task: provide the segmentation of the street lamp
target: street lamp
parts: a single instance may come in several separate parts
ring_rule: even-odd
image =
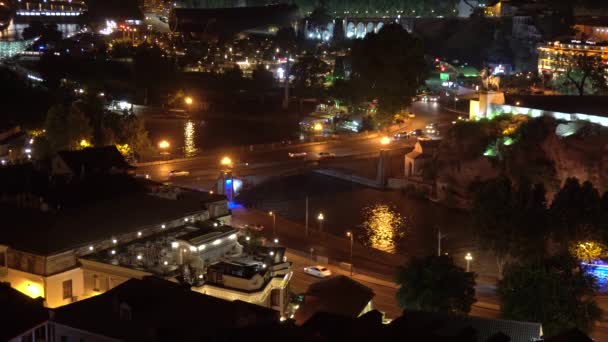
[[[222,158],[220,163],[224,166],[231,167],[232,165],[232,161],[230,157],[226,156]]]
[[[276,214],[272,211],[271,211],[267,214],[273,218],[273,234],[276,235]]]
[[[386,145],[390,144],[391,140],[389,137],[385,136],[380,139],[381,146],[382,145]]]
[[[353,236],[352,232],[348,231],[347,231],[346,235],[350,238],[350,275],[352,278],[353,274]]]
[[[165,150],[169,148],[170,147],[170,143],[166,140],[162,140],[158,143],[158,147],[163,150]]]
[[[319,222],[319,231],[322,232],[323,230],[322,226],[323,224],[324,216],[322,212],[318,214],[317,219]]]
[[[188,97],[190,96],[184,98],[184,100],[185,104],[189,106],[193,104],[193,100],[192,97]]]
[[[466,265],[466,272],[470,272],[470,263],[473,258],[470,252],[469,252],[465,255]]]

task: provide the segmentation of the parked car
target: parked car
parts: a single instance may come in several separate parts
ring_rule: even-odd
[[[320,152],[319,154],[319,158],[322,159],[333,158],[337,156],[333,153],[329,152]]]
[[[307,155],[307,153],[305,152],[290,152],[288,154],[290,158],[305,158]]]
[[[183,170],[173,170],[169,172],[169,176],[173,177],[178,176],[187,176],[191,173],[189,171]]]
[[[316,266],[312,266],[304,267],[304,272],[310,275],[321,278],[325,278],[331,276],[331,273],[332,274],[330,270],[323,266],[318,265]]]

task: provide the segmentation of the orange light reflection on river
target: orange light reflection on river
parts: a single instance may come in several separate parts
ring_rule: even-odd
[[[396,242],[405,234],[404,230],[405,226],[405,219],[393,208],[387,205],[380,205],[367,206],[363,210],[364,220],[363,225],[367,238],[367,243],[372,247],[387,252],[394,253],[396,250]]]

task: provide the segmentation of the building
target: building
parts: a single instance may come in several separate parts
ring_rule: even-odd
[[[193,290],[199,292],[230,300],[239,300],[266,307],[279,311],[283,317],[287,317],[288,311],[290,283],[292,275],[291,264],[285,257],[285,248],[278,246],[268,246],[264,247],[258,247],[248,253],[243,254],[229,258],[225,258],[211,265],[206,269],[206,273],[200,286],[192,288]]]
[[[53,159],[51,165],[51,173],[55,176],[65,177],[71,179],[81,179],[91,174],[130,174],[134,173],[135,167],[128,164],[115,146],[111,145],[102,147],[90,147],[75,151],[60,151]]]
[[[604,96],[585,96],[585,101],[573,101],[579,97],[566,95],[554,96],[515,95],[511,96],[506,96],[500,92],[489,92],[480,94],[479,101],[475,100],[470,100],[470,120],[478,120],[482,118],[492,118],[500,114],[526,115],[532,117],[538,117],[547,116],[568,122],[588,122],[603,126],[608,128],[608,98]],[[573,132],[567,132],[563,134],[570,134]]]
[[[276,311],[239,301],[229,301],[198,293],[176,283],[152,277],[145,277],[141,279],[131,279],[100,295],[53,310],[53,317],[49,323],[55,341],[90,341],[151,341],[170,340],[177,341],[214,339],[223,335],[226,331],[244,329],[259,325],[267,327],[279,324],[279,316]]]
[[[21,21],[39,20],[40,21],[67,22],[65,21],[75,22],[87,9],[85,1],[81,0],[62,1],[60,0],[27,0],[23,1],[19,1],[15,3],[16,7],[16,20]]]
[[[308,321],[318,313],[323,312],[350,318],[356,318],[372,310],[373,308],[372,300],[375,295],[371,289],[357,282],[346,276],[339,275],[330,278],[324,279],[310,285],[304,296],[304,301],[295,314],[295,319],[298,324],[302,324]]]
[[[573,27],[577,34],[577,39],[583,41],[590,40],[598,42],[603,42],[608,41],[608,18],[604,17],[593,17],[586,16],[582,17],[575,17],[575,23]]]
[[[405,177],[420,177],[426,165],[433,160],[434,156],[442,140],[436,139],[419,139],[416,143],[414,148],[412,151],[405,155]]]
[[[75,182],[67,182],[62,178],[53,177],[33,168],[26,172],[12,172],[12,167],[0,168],[0,180],[4,185],[0,190],[0,212],[6,223],[0,236],[0,281],[9,282],[12,287],[34,298],[43,297],[46,306],[53,308],[85,298],[93,294],[96,283],[86,278],[87,273],[80,262],[83,257],[114,246],[117,242],[124,243],[149,237],[163,231],[171,231],[189,221],[221,220],[229,224],[230,214],[225,196],[167,187],[141,179],[136,179],[124,174],[90,175]],[[109,282],[111,288],[118,283]]]
[[[197,33],[209,38],[229,37],[241,32],[249,30],[263,31],[269,33],[275,32],[280,27],[288,27],[293,25],[297,18],[297,9],[296,5],[277,4],[272,5],[245,7],[221,8],[211,8],[207,9],[199,8],[175,8],[171,13],[169,19],[169,25],[172,31],[182,33]]]
[[[12,288],[7,283],[0,283],[0,320],[2,324],[0,331],[0,340],[5,341],[38,341],[38,338],[46,338],[46,328],[45,324],[49,318],[49,314],[43,305],[42,300],[38,299],[34,299]]]
[[[551,74],[564,71],[569,65],[568,56],[582,55],[592,57],[599,57],[603,64],[608,64],[608,42],[598,42],[590,40],[582,40],[575,39],[568,41],[557,41],[545,44],[545,45],[538,47],[538,71],[542,74]]]

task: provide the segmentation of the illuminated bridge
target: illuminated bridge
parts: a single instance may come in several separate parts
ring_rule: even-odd
[[[368,33],[372,32],[376,33],[385,25],[391,23],[396,23],[402,25],[409,32],[411,32],[413,27],[414,18],[403,18],[400,16],[397,17],[375,18],[376,17],[368,18],[346,18],[342,19],[342,24],[344,31],[344,38],[351,39],[363,38]]]

